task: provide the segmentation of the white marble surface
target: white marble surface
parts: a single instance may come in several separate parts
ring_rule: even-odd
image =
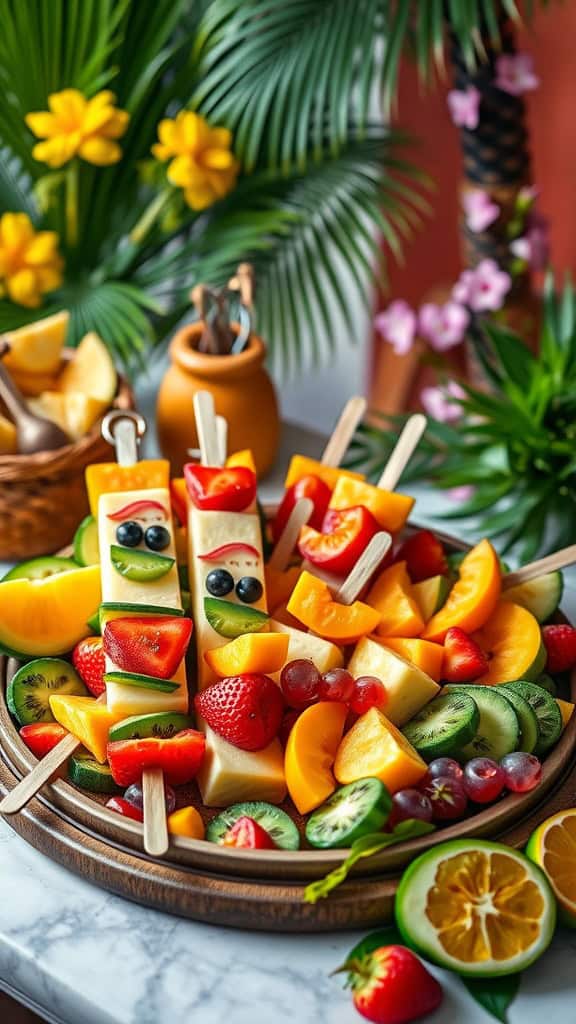
[[[0,985],[51,1021],[66,1024],[244,1024],[351,1024],[360,1020],[339,977],[329,977],[361,935],[354,933],[290,936],[253,933],[201,925],[149,910],[108,894],[52,863],[22,841],[0,818]],[[514,1024],[568,1024],[576,1018],[576,933],[559,932],[552,948],[528,974],[508,1019]],[[430,1019],[430,1024],[485,1024],[492,1019],[472,1002],[458,981],[439,971],[446,995],[442,1008]],[[419,519],[432,511],[436,502],[424,493],[419,499]],[[319,439],[299,437],[295,448],[320,451]],[[566,607],[576,614],[576,596],[572,578]],[[284,455],[295,446],[293,433]],[[270,497],[275,482],[265,488]]]

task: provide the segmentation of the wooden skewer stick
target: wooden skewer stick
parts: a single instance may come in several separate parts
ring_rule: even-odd
[[[144,849],[151,856],[160,857],[164,856],[168,850],[169,844],[165,798],[164,777],[162,769],[154,768],[148,768],[143,770],[142,781],[144,829]]]
[[[507,574],[503,577],[502,586],[504,590],[552,572],[558,571],[576,563],[576,543],[543,558],[533,562],[516,571]]]
[[[392,541],[391,535],[384,530],[374,535],[354,567],[343,582],[334,596],[340,603],[350,605],[357,599],[381,563],[390,548]]]
[[[301,528],[309,521],[314,509],[313,501],[308,498],[301,498],[295,504],[290,514],[289,518],[279,539],[273,550],[268,563],[269,568],[278,571],[284,571],[287,567],[291,556],[296,545]]]
[[[226,461],[228,449],[228,422],[223,416],[217,415],[216,418],[217,430],[220,453],[220,463],[218,464],[224,465]]]
[[[367,403],[366,398],[359,396],[354,396],[347,402],[327,443],[321,458],[322,465],[335,467],[339,466],[345,454],[355,432],[366,411]]]
[[[202,465],[215,466],[222,466],[221,454],[213,396],[208,391],[197,391],[194,396],[193,401],[197,430],[201,454]]]
[[[427,425],[427,418],[422,414],[414,414],[407,421],[377,485],[381,490],[394,491],[408,462],[412,456],[424,433]]]

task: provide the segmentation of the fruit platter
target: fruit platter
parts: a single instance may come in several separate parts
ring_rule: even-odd
[[[390,913],[402,872],[417,856],[454,840],[476,844],[492,840],[521,848],[542,819],[575,803],[576,697],[576,633],[559,612],[563,585],[561,569],[576,559],[572,548],[511,573],[487,539],[471,547],[413,522],[414,499],[395,488],[425,428],[424,416],[411,417],[377,485],[339,466],[365,404],[352,398],[320,460],[293,455],[279,506],[261,507],[251,452],[225,453],[224,435],[208,394],[194,396],[201,457],[172,479],[166,460],[137,460],[141,417],[115,412],[104,422],[118,458],[86,468],[90,514],[79,526],[70,550],[19,563],[0,582],[1,697],[0,702],[0,812],[32,845],[113,892],[189,917],[244,927],[310,931],[379,923]]]

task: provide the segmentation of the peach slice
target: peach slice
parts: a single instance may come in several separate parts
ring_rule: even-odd
[[[210,668],[221,678],[249,673],[271,673],[279,671],[286,663],[290,636],[284,633],[261,633],[259,634],[243,634],[221,647],[205,652],[204,657]]]
[[[334,600],[327,584],[306,571],[303,570],[287,605],[287,611],[318,635],[339,644],[352,643],[376,629],[380,621],[380,613],[363,602],[357,601],[350,605],[346,605]]]
[[[459,627],[468,633],[481,629],[492,615],[499,599],[501,588],[501,573],[497,555],[489,541],[485,539],[468,552],[461,564],[459,578],[452,589],[444,605],[431,619],[422,635],[423,639],[442,643],[448,629],[452,627]]]
[[[290,732],[285,753],[285,776],[289,793],[300,814],[305,814],[319,806],[337,789],[332,767],[341,740],[348,711],[347,705],[335,702],[320,702],[305,709],[296,720]]]

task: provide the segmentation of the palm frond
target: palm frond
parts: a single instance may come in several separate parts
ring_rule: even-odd
[[[6,147],[0,147],[0,214],[8,211],[15,212],[25,212],[35,221],[38,211],[32,197],[32,181],[29,175],[25,172],[19,159]]]

